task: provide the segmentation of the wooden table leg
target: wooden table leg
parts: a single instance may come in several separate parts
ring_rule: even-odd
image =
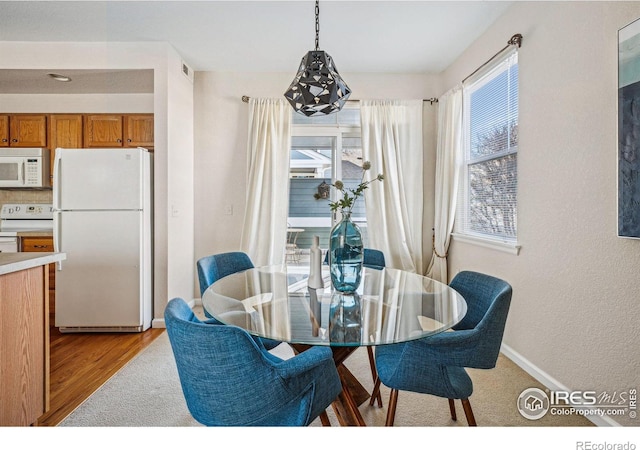
[[[333,352],[333,357],[342,385],[342,390],[335,401],[331,404],[339,423],[343,426],[367,426],[359,410],[358,406],[368,400],[370,396],[368,392],[351,372],[343,363],[358,347],[331,347]],[[310,346],[299,344],[291,344],[296,352],[300,352],[306,350]]]
[[[366,426],[358,407],[361,404],[367,401],[370,396],[368,392],[351,372],[343,363],[358,347],[332,347],[333,354],[341,381],[343,389],[337,400],[334,402],[333,407],[339,422],[344,426]]]
[[[337,399],[332,405],[340,423],[343,426],[366,426],[363,418],[358,409],[359,403],[354,398],[352,388],[358,386],[362,387],[352,374],[344,365],[339,365],[338,370],[343,388]],[[360,397],[364,397],[364,401],[369,398],[369,394],[363,388],[365,396],[357,388],[355,394]],[[352,382],[354,381],[358,384],[356,385]]]

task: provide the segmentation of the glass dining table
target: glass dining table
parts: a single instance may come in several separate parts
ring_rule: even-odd
[[[224,324],[241,327],[252,335],[289,343],[296,353],[317,345],[331,347],[344,389],[332,406],[340,425],[366,425],[357,407],[371,396],[343,363],[358,347],[387,345],[422,338],[448,330],[460,321],[466,313],[467,307],[464,298],[448,285],[414,273],[389,268],[379,269],[364,268],[360,286],[353,295],[342,294],[331,288],[328,266],[323,266],[324,289],[310,289],[307,284],[309,268],[304,266],[278,265],[254,268],[224,277],[210,286],[202,296],[203,307],[215,318]]]

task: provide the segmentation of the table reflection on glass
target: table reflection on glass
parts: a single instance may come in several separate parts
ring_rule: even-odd
[[[257,336],[287,342],[298,352],[315,345],[330,346],[343,383],[343,391],[333,408],[342,425],[365,425],[357,406],[367,400],[369,394],[342,363],[359,346],[376,346],[418,339],[447,330],[459,322],[466,314],[466,304],[461,295],[447,285],[416,274],[388,268],[380,270],[364,268],[361,285],[353,296],[332,291],[327,266],[323,267],[325,289],[311,290],[307,285],[308,267],[281,265],[254,268],[222,278],[208,288],[202,296],[203,307],[214,317],[223,323],[238,326]]]

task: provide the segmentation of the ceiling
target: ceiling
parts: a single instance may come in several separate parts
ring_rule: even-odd
[[[69,41],[110,42],[165,41],[171,43],[194,71],[295,72],[302,56],[314,47],[315,31],[314,2],[309,0],[267,1],[148,1],[0,1],[0,41]],[[439,73],[449,65],[507,9],[512,1],[347,1],[325,0],[320,3],[320,48],[332,56],[340,72],[399,73]],[[0,73],[0,93],[5,84]],[[75,75],[78,80],[84,74],[79,70]],[[96,77],[96,71],[86,75]]]

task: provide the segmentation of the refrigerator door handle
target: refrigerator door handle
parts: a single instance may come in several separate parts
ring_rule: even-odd
[[[60,148],[56,148],[55,150],[53,177],[53,197],[52,201],[53,211],[53,236],[54,252],[60,252],[60,213],[59,208],[60,204],[61,176],[61,153]],[[57,264],[57,270],[62,271],[62,263],[60,260]]]
[[[54,166],[53,175],[53,197],[52,202],[54,211],[58,211],[60,204],[60,198],[61,182],[60,184],[61,176],[61,165],[62,163],[60,155],[60,147],[55,150]]]
[[[54,209],[53,214],[53,238],[54,252],[60,252],[60,211]],[[62,270],[62,261],[57,261],[57,270],[60,271]]]

